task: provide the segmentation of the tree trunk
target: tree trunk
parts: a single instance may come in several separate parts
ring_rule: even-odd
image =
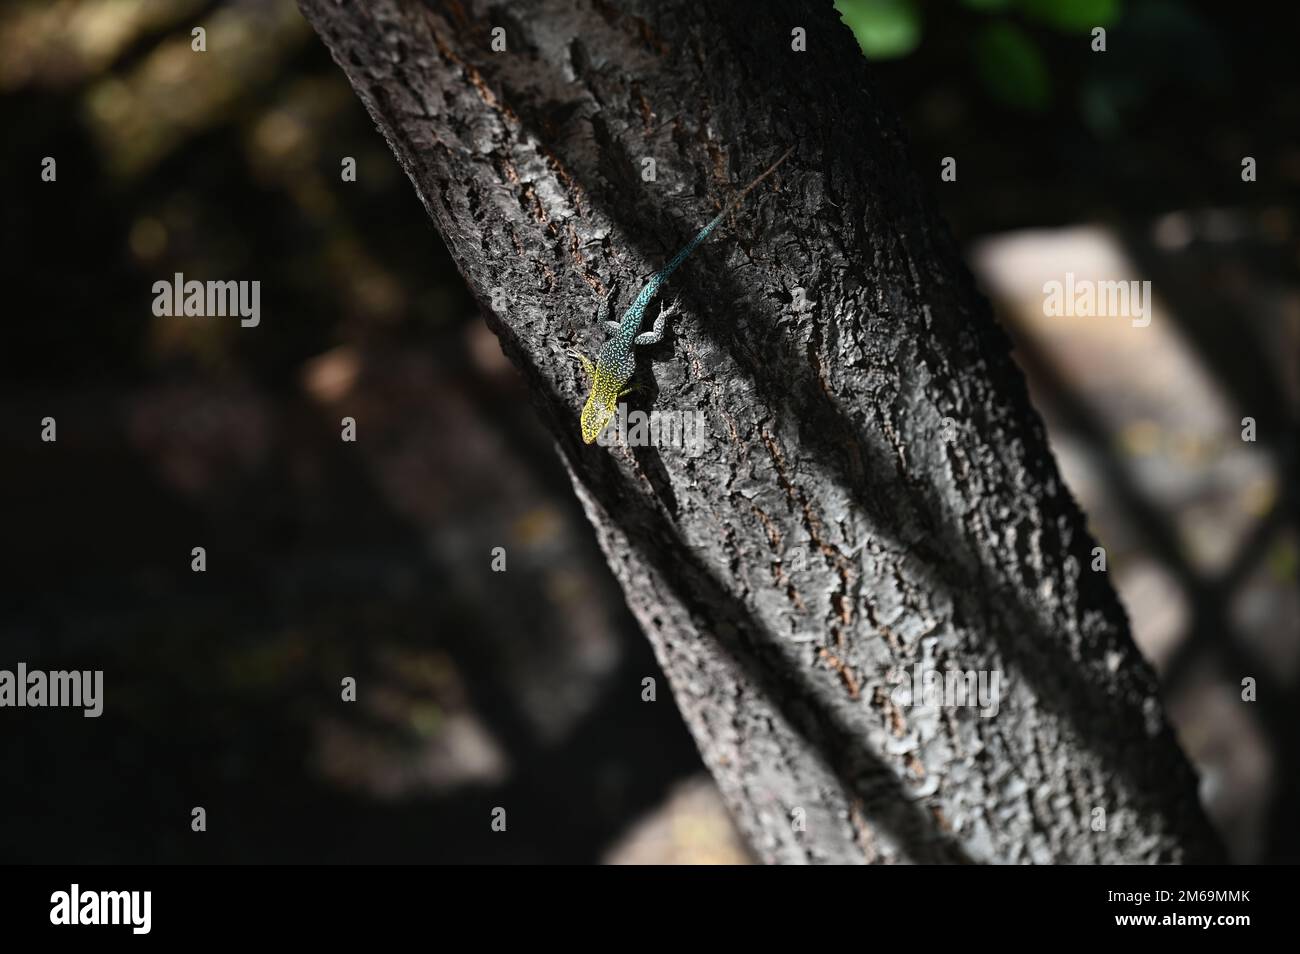
[[[907,164],[902,129],[876,92],[860,49],[827,3],[705,4],[680,0],[537,0],[531,3],[299,0],[394,149],[506,351],[525,377],[629,603],[652,643],[690,728],[740,827],[766,862],[1180,862],[1221,857],[1197,800],[1195,779],[1165,722],[1154,681],[1105,573],[1092,571],[1094,541],[1055,464],[1006,340]],[[601,296],[616,287],[618,309],[747,181],[792,145],[796,151],[671,278],[666,294],[683,304],[663,344],[639,350],[633,409],[703,412],[707,440],[698,448],[586,446],[578,433],[586,379],[565,348],[595,353],[607,334],[593,319]],[[905,703],[916,669],[1000,677],[998,708]],[[792,50],[793,28],[806,29],[807,53]]]

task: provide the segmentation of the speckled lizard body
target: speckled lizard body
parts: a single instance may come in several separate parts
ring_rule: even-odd
[[[676,311],[676,302],[666,308],[662,306],[651,331],[641,332],[646,309],[673,273],[709,236],[725,217],[752,189],[773,172],[794,151],[792,147],[727,203],[719,214],[706,225],[660,270],[649,278],[619,321],[608,320],[612,302],[608,296],[600,307],[599,320],[612,332],[594,363],[580,351],[572,350],[568,353],[579,360],[591,383],[591,388],[581,414],[582,439],[589,444],[594,442],[616,412],[618,399],[630,391],[625,387],[635,371],[634,347],[652,345],[661,341],[664,334],[666,321]]]

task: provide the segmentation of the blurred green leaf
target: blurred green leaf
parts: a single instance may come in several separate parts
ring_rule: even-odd
[[[1026,15],[1060,30],[1072,32],[1088,32],[1094,27],[1111,25],[1118,17],[1121,5],[1120,0],[1017,0],[1018,6]]]
[[[991,23],[980,30],[976,37],[973,51],[977,72],[995,99],[1011,107],[1028,111],[1039,111],[1047,106],[1052,96],[1047,67],[1034,41],[1019,27],[1008,23]]]
[[[912,0],[835,0],[835,7],[854,34],[865,55],[872,59],[886,59],[902,57],[912,52],[920,42],[921,30],[920,16]]]
[[[1006,10],[1010,7],[1012,0],[962,0],[965,6],[984,12],[998,12]]]

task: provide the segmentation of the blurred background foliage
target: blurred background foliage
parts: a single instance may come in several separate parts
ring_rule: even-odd
[[[106,670],[106,714],[96,721],[65,711],[9,711],[0,726],[7,775],[0,861],[733,861],[746,859],[648,649],[623,604],[546,436],[404,177],[355,96],[289,0],[17,0],[0,8],[0,94],[7,196],[0,210],[12,332],[0,354],[0,446],[5,456],[0,664]],[[1295,194],[1300,183],[1300,98],[1290,31],[1233,7],[1166,0],[837,0],[877,79],[905,118],[919,180],[932,190],[1012,335],[1068,481],[1090,517],[1186,748],[1203,772],[1205,801],[1238,860],[1298,860],[1300,832],[1290,810],[1300,789],[1294,442],[1300,324]],[[1068,270],[1090,277],[1152,279],[1158,301],[1152,327],[1043,318],[1041,283]],[[154,318],[151,285],[174,275],[262,281],[262,325]],[[209,834],[189,832],[191,806],[208,808]],[[491,833],[489,812],[507,806],[509,835]],[[1260,702],[1240,702],[1242,677],[1260,680]],[[1259,420],[1258,444],[1241,443],[1239,419]],[[58,444],[38,440],[43,416],[58,419]],[[342,677],[358,678],[359,702],[339,701]],[[339,442],[343,415],[358,420],[358,443]],[[194,545],[208,547],[208,572],[189,571]],[[1258,160],[1259,182],[1241,182],[1242,156]],[[938,180],[943,157],[958,158],[957,182]],[[57,158],[57,183],[39,181],[44,156]],[[508,572],[491,572],[492,547],[507,549]],[[1093,26],[1106,27],[1106,53],[1091,51]],[[207,30],[207,53],[191,51],[193,27]],[[356,183],[339,178],[346,156],[357,159]],[[642,702],[643,679],[657,680],[657,702]]]
[[[873,61],[895,60],[914,54],[928,31],[954,33],[969,47],[969,73],[986,95],[1001,106],[1040,114],[1058,104],[1075,111],[1093,135],[1121,136],[1140,109],[1162,95],[1188,92],[1216,97],[1226,96],[1231,83],[1225,52],[1211,24],[1187,4],[1171,0],[1105,0],[973,0],[924,4],[919,0],[836,0],[835,6],[854,33],[865,55]],[[1101,67],[1077,74],[1059,65],[1074,62],[1081,36],[1112,55],[1098,61]]]

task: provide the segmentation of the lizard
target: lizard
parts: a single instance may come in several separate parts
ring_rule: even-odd
[[[792,146],[767,169],[736,194],[711,221],[707,224],[661,269],[648,279],[619,321],[609,320],[612,306],[613,290],[602,300],[597,319],[611,334],[599,353],[595,362],[576,349],[570,349],[567,354],[579,360],[590,383],[590,389],[580,417],[582,439],[588,444],[594,443],[616,412],[618,400],[634,389],[625,387],[635,371],[634,348],[657,344],[662,340],[667,320],[677,311],[677,300],[666,306],[661,305],[651,331],[641,332],[647,307],[675,271],[710,235],[722,221],[757,185],[774,172],[793,151]]]

